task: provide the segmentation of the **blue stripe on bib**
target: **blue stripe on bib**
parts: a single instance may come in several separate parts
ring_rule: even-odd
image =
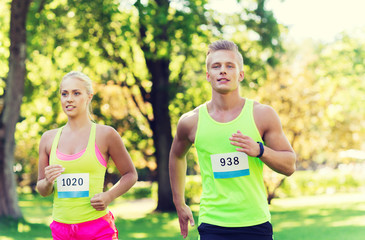
[[[245,176],[250,175],[249,169],[245,169],[243,170],[232,171],[224,172],[214,172],[214,178],[231,178]]]
[[[58,198],[74,198],[85,197],[89,197],[89,191],[69,191],[67,192],[58,192]]]

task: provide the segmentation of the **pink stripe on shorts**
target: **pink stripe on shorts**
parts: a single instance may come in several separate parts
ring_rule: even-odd
[[[53,221],[50,226],[52,232],[52,236],[54,240],[118,240],[118,232],[115,225],[114,217],[110,211],[108,214],[100,218],[90,221],[80,223],[76,224],[67,224]]]

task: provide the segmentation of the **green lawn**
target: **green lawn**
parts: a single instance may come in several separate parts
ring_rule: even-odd
[[[365,193],[361,194],[335,195],[328,196],[306,197],[291,199],[274,199],[271,206],[272,218],[276,240],[350,240],[365,239]],[[141,239],[156,239],[167,240],[184,239],[180,236],[178,222],[176,214],[170,213],[152,213],[156,203],[150,199],[145,199],[133,201],[128,201],[120,199],[110,207],[115,216],[120,239],[126,240]],[[52,207],[51,198],[34,197],[31,195],[20,196],[20,204],[25,220],[21,222],[16,226],[8,221],[4,221],[0,222],[0,240],[47,240],[52,239],[50,231],[48,226],[51,220],[51,209]],[[190,231],[187,239],[197,239],[198,234],[195,226]]]
[[[349,194],[325,196],[307,197],[291,199],[274,199],[271,207],[272,217],[272,221],[274,228],[275,236],[275,240],[356,240],[365,239],[365,193],[359,194]]]

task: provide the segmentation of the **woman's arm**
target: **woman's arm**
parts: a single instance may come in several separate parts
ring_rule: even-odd
[[[110,203],[116,198],[122,195],[128,191],[136,182],[138,178],[137,172],[130,156],[122,141],[122,140],[117,131],[111,127],[107,126],[100,126],[102,129],[102,138],[106,145],[107,153],[106,155],[111,157],[115,164],[122,177],[120,179],[111,189],[105,192],[96,194],[90,201],[92,206],[97,210],[105,210]]]
[[[38,175],[38,179],[36,187],[38,191],[42,196],[46,196],[50,195],[53,191],[53,187],[55,179],[64,171],[63,167],[59,165],[55,165],[49,166],[49,159],[52,143],[55,136],[57,130],[52,130],[44,133],[42,136],[39,147],[39,154]]]

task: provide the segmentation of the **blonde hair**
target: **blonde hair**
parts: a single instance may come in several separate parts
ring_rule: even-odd
[[[72,78],[80,80],[84,84],[86,91],[88,95],[93,94],[92,81],[87,75],[79,71],[72,71],[68,73],[62,78],[59,89],[60,93],[61,93],[61,90],[62,82],[67,79]],[[88,115],[91,120],[93,120],[92,113],[92,111],[91,100],[88,105]]]
[[[241,71],[243,69],[243,65],[244,63],[242,54],[239,52],[238,47],[234,42],[226,40],[219,40],[212,43],[208,46],[208,49],[206,59],[206,67],[208,67],[208,55],[212,53],[219,50],[229,50],[235,52],[238,57],[239,63],[239,67]]]

